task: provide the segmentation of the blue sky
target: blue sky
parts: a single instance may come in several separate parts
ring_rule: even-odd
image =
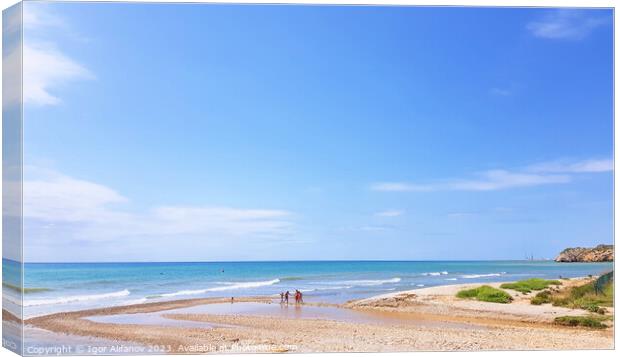
[[[26,261],[51,261],[367,259],[521,259],[527,254],[551,258],[566,246],[612,243],[612,33],[612,12],[608,10],[280,6],[238,6],[124,4],[49,4],[28,2],[24,9],[25,190],[24,199]]]

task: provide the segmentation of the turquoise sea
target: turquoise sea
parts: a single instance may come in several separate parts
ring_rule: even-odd
[[[24,268],[24,316],[28,317],[56,312],[107,306],[203,297],[232,297],[258,295],[276,295],[283,291],[302,290],[305,301],[341,302],[386,293],[440,285],[482,282],[510,281],[533,277],[550,278],[596,275],[613,269],[612,263],[556,263],[552,261],[290,261],[286,262],[189,262],[163,263],[25,263]],[[19,263],[3,259],[4,307],[18,312],[19,293],[9,285],[19,285]]]

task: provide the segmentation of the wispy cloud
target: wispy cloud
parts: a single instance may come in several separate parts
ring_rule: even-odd
[[[86,80],[96,78],[87,68],[60,50],[56,42],[48,38],[49,29],[57,29],[66,30],[66,26],[62,19],[53,14],[47,12],[44,6],[29,4],[23,8],[23,27],[28,36],[21,48],[17,46],[11,50],[5,59],[6,63],[15,64],[12,68],[21,68],[20,62],[23,63],[23,102],[40,106],[60,104],[61,100],[54,92],[64,85],[80,80]],[[9,105],[18,103],[22,98],[17,95],[7,98]],[[14,85],[18,85],[20,78],[16,77]]]
[[[387,211],[383,211],[375,213],[374,216],[379,217],[395,217],[400,216],[404,214],[404,211],[400,210],[385,210]]]
[[[533,172],[545,172],[549,173],[551,172],[574,173],[592,173],[613,171],[613,160],[609,159],[590,159],[588,160],[574,162],[570,162],[566,160],[560,160],[536,164],[529,167],[529,170]]]
[[[588,36],[597,28],[610,23],[611,17],[600,15],[600,11],[593,10],[561,9],[551,12],[539,20],[528,23],[527,28],[533,35],[540,38],[553,39],[579,40]]]
[[[71,82],[86,79],[93,79],[94,75],[84,67],[58,50],[52,43],[33,43],[32,42],[23,45],[23,97],[24,103],[30,103],[38,105],[55,105],[61,102],[60,98],[52,93],[54,89]]]
[[[70,239],[97,241],[112,241],[129,237],[159,237],[190,236],[213,241],[225,241],[236,238],[269,237],[277,237],[289,234],[292,228],[291,213],[284,210],[238,208],[234,207],[165,205],[152,207],[138,212],[128,210],[130,200],[109,187],[92,182],[74,178],[52,171],[28,166],[24,184],[24,218],[30,223],[39,222],[40,227],[52,224],[61,225]]]
[[[529,187],[542,185],[567,183],[571,181],[573,174],[582,173],[610,172],[613,168],[611,160],[603,159],[601,160],[588,160],[576,162],[549,162],[532,165],[520,170],[489,170],[476,174],[474,178],[468,179],[452,179],[422,184],[405,182],[382,182],[371,185],[371,190],[386,192],[413,192],[436,191],[490,191],[524,187]]]

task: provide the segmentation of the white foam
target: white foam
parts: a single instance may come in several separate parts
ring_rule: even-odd
[[[415,286],[419,287],[423,287],[426,285],[422,284],[418,284]]]
[[[122,305],[132,305],[141,304],[146,302],[149,300],[146,298],[141,298],[137,299],[124,301],[123,300]]]
[[[253,288],[273,285],[279,283],[281,279],[272,279],[274,280],[265,281],[247,282],[231,283],[230,285],[219,287],[207,289],[207,291],[221,291],[241,289]]]
[[[395,277],[395,278],[380,280],[356,280],[337,282],[340,284],[350,285],[357,286],[374,286],[386,284],[392,284],[397,283],[401,281],[401,277]]]
[[[456,278],[447,278],[444,280],[451,281],[455,281],[458,279]]]
[[[422,275],[427,276],[435,276],[446,275],[449,273],[446,271],[442,271],[440,272],[432,272],[422,273]]]
[[[77,295],[73,296],[63,297],[48,299],[42,299],[24,300],[24,306],[30,306],[51,305],[64,304],[78,302],[97,300],[104,299],[119,297],[130,295],[130,291],[126,289],[124,290],[115,292],[99,294],[87,295]]]
[[[194,290],[183,290],[171,293],[166,293],[155,296],[158,297],[171,297],[185,295],[196,295],[203,294],[208,292],[227,291],[229,290],[246,289],[259,287],[273,285],[280,282],[279,278],[267,281],[244,282],[232,283],[224,283],[228,285],[216,287]]]
[[[347,285],[345,286],[335,286],[323,287],[319,287],[311,289],[300,289],[301,292],[309,292],[327,290],[334,290],[349,289],[355,287],[351,285]]]
[[[501,273],[482,274],[476,274],[462,275],[462,278],[467,279],[471,279],[489,277],[496,277],[505,274],[505,272],[503,272]]]

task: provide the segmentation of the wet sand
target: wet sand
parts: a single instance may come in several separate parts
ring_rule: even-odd
[[[469,284],[421,289],[384,295],[347,303],[339,307],[328,304],[313,304],[281,306],[270,297],[238,298],[231,305],[229,299],[191,299],[61,313],[32,318],[25,321],[28,325],[58,333],[93,337],[150,346],[162,346],[164,353],[240,352],[335,352],[346,351],[367,352],[435,350],[508,350],[544,349],[613,349],[613,329],[597,330],[557,326],[550,323],[555,316],[584,314],[582,310],[563,309],[547,305],[535,306],[529,304],[529,298],[514,292],[515,300],[512,304],[497,304],[457,299],[454,295],[459,289],[482,284]],[[579,280],[565,281],[565,285],[578,284]]]

